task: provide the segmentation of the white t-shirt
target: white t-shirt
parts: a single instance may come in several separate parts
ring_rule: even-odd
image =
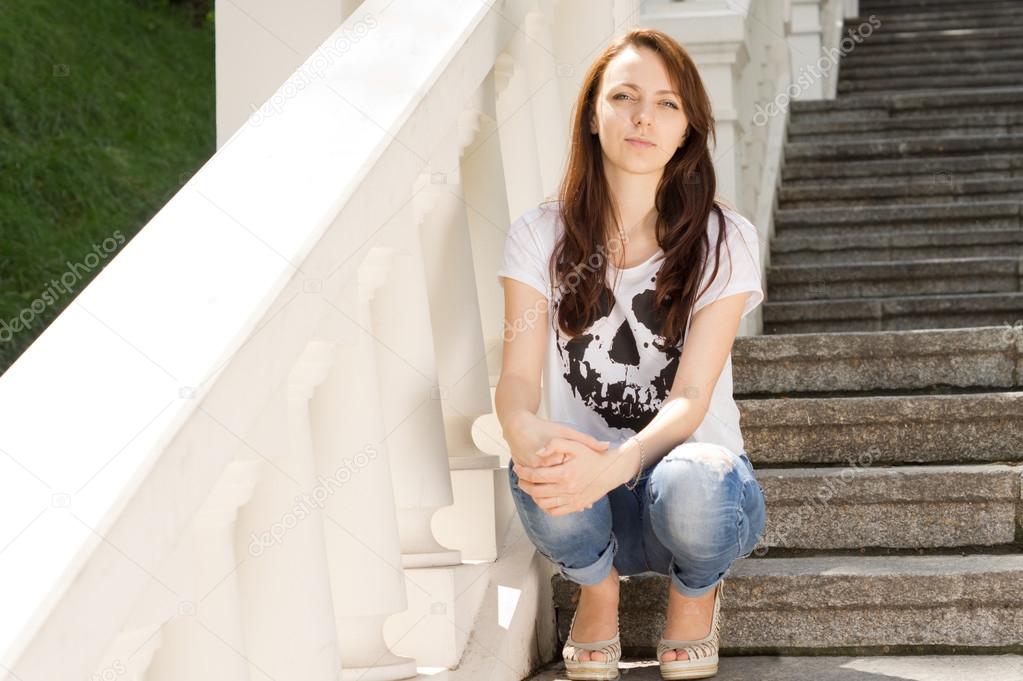
[[[663,352],[653,343],[657,327],[653,313],[655,279],[665,256],[661,248],[646,262],[618,271],[610,261],[607,268],[607,289],[618,279],[613,305],[580,336],[569,340],[556,325],[557,298],[553,302],[548,262],[563,228],[557,200],[527,211],[512,224],[504,246],[503,263],[497,274],[527,283],[544,295],[548,302],[550,323],[542,383],[541,415],[617,445],[644,428],[653,418],[671,388],[684,342]],[[726,243],[722,248],[718,272],[713,284],[696,300],[692,313],[719,298],[746,291],[750,292],[741,316],[745,317],[764,300],[757,229],[734,210],[721,206],[728,225]],[[739,422],[740,415],[733,398],[732,365],[730,354],[714,388],[706,416],[687,440],[721,444],[737,454],[745,453]],[[718,215],[712,210],[708,222],[710,266],[705,270],[697,292],[706,285],[714,268],[714,254],[720,230]]]

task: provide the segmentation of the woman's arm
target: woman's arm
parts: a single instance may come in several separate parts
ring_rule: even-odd
[[[495,407],[499,421],[505,430],[514,426],[517,422],[535,415],[539,408],[542,366],[547,338],[548,310],[547,301],[543,294],[525,283],[506,277],[502,277],[505,304],[502,361],[501,373],[495,395]]]
[[[579,441],[598,451],[604,451],[609,444],[564,425],[550,422],[537,416],[540,400],[542,367],[548,339],[548,302],[544,295],[531,286],[509,277],[502,277],[505,294],[505,302],[502,368],[495,395],[495,409],[514,462],[520,465],[539,466],[559,463],[561,456],[557,452],[538,457],[538,452],[544,448],[552,438],[559,437]]]

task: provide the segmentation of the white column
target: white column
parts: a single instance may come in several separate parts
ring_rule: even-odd
[[[376,356],[386,443],[391,459],[403,564],[406,568],[458,564],[462,561],[459,552],[442,546],[434,535],[431,524],[435,511],[453,503],[444,420],[441,405],[434,340],[419,231],[418,218],[422,213],[414,208],[406,211],[394,222],[399,226],[396,232],[388,235],[391,261],[386,281],[379,285],[371,299],[368,323],[363,327],[371,329],[376,346]]]
[[[479,112],[470,108],[465,111],[431,160],[430,167],[448,171],[429,173],[423,177],[430,180],[416,195],[416,210],[421,216],[420,235],[439,383],[439,394],[444,422],[454,503],[438,512],[432,525],[439,541],[460,551],[464,560],[495,560],[497,548],[494,495],[494,470],[500,466],[499,457],[480,452],[473,439],[473,426],[478,418],[492,411],[486,347],[484,342],[467,214],[468,210],[461,186],[461,152],[476,137]]]
[[[120,681],[146,681],[147,673],[155,653],[162,646],[162,621],[159,620],[140,627],[126,627],[108,647],[101,662],[94,671],[91,678],[100,680],[113,679]]]
[[[312,342],[294,364],[285,384],[266,407],[245,439],[254,454],[265,461],[265,474],[254,492],[253,500],[239,511],[240,536],[245,543],[246,559],[237,569],[243,609],[246,638],[253,679],[269,676],[278,681],[336,681],[340,665],[325,547],[322,508],[319,499],[311,437],[308,402],[317,385],[325,378],[331,359],[329,343]]]
[[[386,250],[372,249],[359,268],[357,280],[346,287],[342,307],[348,319],[358,320],[341,333],[345,339],[330,354],[331,371],[310,405],[320,486],[325,503],[325,532],[344,679],[383,680],[407,678],[417,675],[415,659],[394,655],[383,640],[383,624],[391,615],[405,611],[408,607],[399,538],[392,473],[386,440],[389,407],[378,392],[385,381],[378,368],[379,355],[389,353],[372,334],[372,298],[392,269]],[[393,466],[402,466],[415,457],[406,457],[406,461],[395,461]]]
[[[791,0],[791,16],[788,40],[790,50],[792,80],[795,84],[801,82],[806,84],[794,89],[794,100],[809,100],[822,99],[825,94],[825,83],[817,64],[819,58],[823,55],[821,2],[826,0]]]
[[[228,465],[194,518],[189,535],[183,540],[191,549],[189,600],[180,604],[178,616],[163,631],[163,645],[145,676],[147,681],[171,681],[178,679],[245,681],[250,680],[250,665],[243,627],[242,604],[238,587],[236,568],[240,560],[235,551],[237,510],[248,502],[261,475],[261,461],[237,460]]]
[[[527,103],[531,93],[525,70],[521,64],[525,61],[523,40],[513,40],[507,52],[501,54],[494,65],[495,85],[498,93],[497,108],[498,127],[505,173],[510,216],[516,216],[537,205],[545,192],[535,142],[536,137],[532,109]]]
[[[534,150],[537,158],[543,195],[556,193],[565,170],[568,148],[568,122],[559,97],[558,65],[555,61],[555,46],[552,33],[551,16],[543,11],[533,10],[526,14],[523,30],[529,38],[524,45],[526,72],[530,98],[529,104],[534,120],[543,122],[535,127]]]
[[[461,160],[461,171],[473,262],[473,268],[482,328],[483,343],[487,352],[486,369],[489,378],[499,376],[503,341],[503,291],[496,277],[503,255],[503,250],[510,222],[503,157],[501,151],[496,105],[498,79],[495,67],[481,84],[477,97],[475,114],[466,122],[475,126],[475,136],[463,153]]]

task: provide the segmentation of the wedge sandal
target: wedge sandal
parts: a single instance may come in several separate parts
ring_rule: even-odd
[[[718,660],[720,621],[720,603],[724,580],[720,580],[715,597],[713,617],[709,634],[702,639],[686,641],[661,638],[657,648],[657,658],[662,679],[669,680],[706,678],[715,675],[718,670]],[[662,661],[662,655],[670,650],[684,650],[689,659],[681,660]]]
[[[579,642],[574,640],[572,636],[576,611],[573,615],[568,638],[562,651],[567,677],[573,681],[608,681],[619,679],[619,670],[618,666],[621,656],[620,635],[617,631],[612,639],[590,642]],[[589,660],[578,660],[579,651],[590,651],[604,653],[605,661]]]

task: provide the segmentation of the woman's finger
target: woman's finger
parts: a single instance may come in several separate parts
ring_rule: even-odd
[[[605,440],[601,440],[589,434],[565,426],[559,434],[563,437],[584,443],[594,449],[601,450],[605,449],[610,446],[610,441]]]
[[[535,499],[551,498],[564,493],[560,486],[549,483],[534,483],[520,480],[519,485],[520,488]]]

